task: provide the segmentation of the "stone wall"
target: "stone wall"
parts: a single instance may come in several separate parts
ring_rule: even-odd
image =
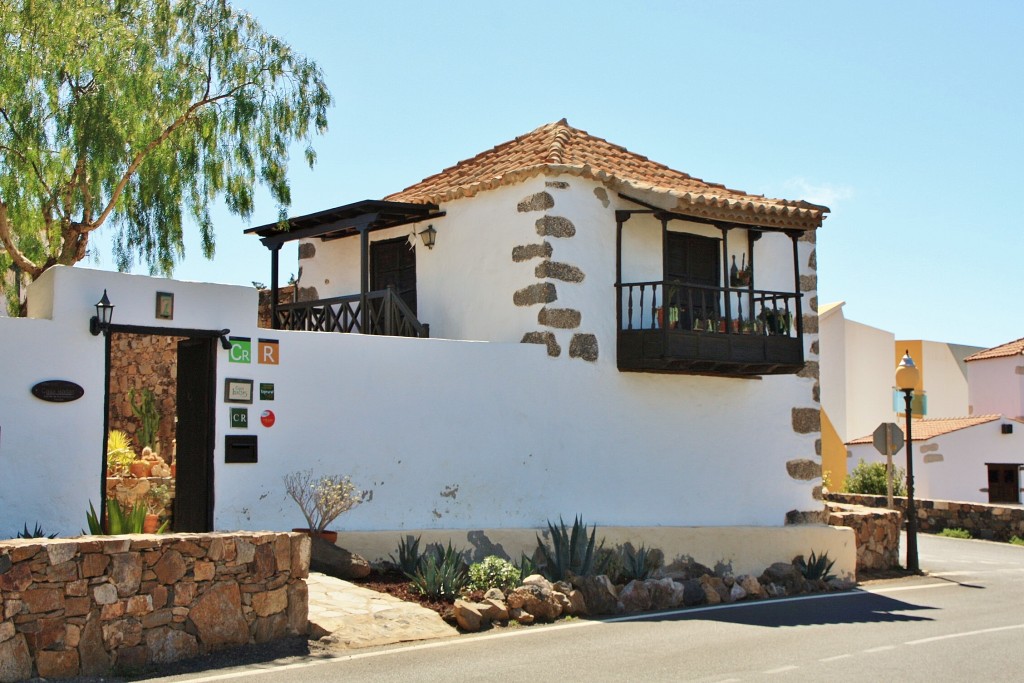
[[[111,338],[110,399],[110,428],[123,430],[132,437],[132,443],[137,455],[141,453],[142,447],[137,436],[142,423],[133,413],[130,400],[130,390],[135,389],[135,403],[141,402],[143,389],[148,389],[153,392],[160,417],[156,449],[169,464],[173,460],[175,433],[176,399],[177,342],[184,338],[155,335],[144,335],[117,333]]]
[[[306,633],[308,613],[307,584],[310,549],[309,538],[299,533],[237,532],[208,534],[86,536],[70,539],[20,539],[0,542],[0,595],[4,604],[0,625],[0,682],[21,680],[34,676],[49,678],[104,675],[112,671],[127,672],[228,647],[263,642]]]
[[[967,529],[973,537],[988,540],[1007,541],[1013,536],[1024,537],[1024,508],[958,501],[926,500],[915,500],[919,532],[937,533],[947,528]],[[826,499],[836,502],[881,507],[886,507],[886,497],[843,493],[829,493]],[[894,497],[895,507],[905,514],[906,510],[906,497]]]
[[[856,539],[856,569],[858,576],[862,571],[895,569],[900,566],[900,532],[903,516],[900,511],[831,502],[827,502],[828,525],[849,527],[854,530]]]

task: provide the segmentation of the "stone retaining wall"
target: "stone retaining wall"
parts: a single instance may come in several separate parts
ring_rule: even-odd
[[[310,551],[309,539],[300,533],[238,532],[206,534],[87,536],[70,539],[24,539],[0,541],[0,595],[4,604],[0,627],[0,682],[21,680],[34,676],[53,678],[100,675],[137,670],[151,664],[192,657],[220,648],[268,641],[306,633],[308,613],[307,586]]]
[[[959,528],[968,530],[973,537],[989,540],[1007,541],[1013,536],[1024,537],[1024,508],[967,502],[915,499],[919,532],[937,533],[947,528]],[[881,507],[886,507],[886,497],[843,493],[829,493],[826,499],[836,502]],[[897,509],[906,513],[906,497],[894,497],[894,503]]]
[[[830,502],[826,504],[829,525],[850,527],[854,530],[856,538],[856,570],[858,575],[865,570],[885,570],[900,567],[900,532],[903,516],[901,511]]]

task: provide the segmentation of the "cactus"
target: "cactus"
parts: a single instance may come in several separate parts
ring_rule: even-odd
[[[141,399],[137,404],[135,398],[135,388],[129,390],[129,400],[133,414],[141,421],[141,427],[138,435],[140,446],[154,448],[159,427],[160,417],[156,407],[155,397],[151,389],[143,389],[141,393]]]

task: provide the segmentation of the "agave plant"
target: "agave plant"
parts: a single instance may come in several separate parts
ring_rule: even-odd
[[[642,544],[635,552],[629,545],[622,550],[621,571],[621,578],[626,581],[647,579],[652,571],[657,568],[658,563],[656,557],[657,553],[653,553]]]
[[[439,546],[434,553],[428,553],[415,573],[409,577],[415,590],[427,598],[438,600],[453,600],[459,596],[469,580],[467,568],[462,558],[462,552],[453,549],[450,542],[444,551]]]
[[[142,533],[147,509],[144,503],[138,503],[130,508],[124,507],[116,499],[112,498],[106,501],[107,518],[105,530],[91,502],[89,502],[89,509],[86,514],[90,535],[114,535]],[[170,520],[166,520],[156,533],[163,533],[169,525]]]
[[[557,528],[549,521],[548,526],[552,544],[551,548],[537,535],[538,549],[543,559],[540,569],[544,576],[551,581],[566,580],[570,575],[587,576],[594,574],[594,558],[596,534],[596,525],[592,527],[588,539],[586,526],[580,516],[576,516],[571,532],[560,517],[560,523]]]
[[[796,565],[805,579],[812,581],[822,580],[827,582],[836,577],[829,572],[835,561],[829,559],[827,551],[820,556],[816,556],[815,552],[812,551],[808,560],[804,562],[803,558],[798,558]]]
[[[389,555],[390,560],[394,564],[405,574],[409,576],[413,576],[421,566],[425,558],[424,554],[419,551],[419,546],[421,537],[414,538],[410,535],[400,540],[397,550],[398,554],[397,560],[394,555]]]

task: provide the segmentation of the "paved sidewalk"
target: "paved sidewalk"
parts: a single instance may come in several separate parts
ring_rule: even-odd
[[[458,634],[457,630],[443,621],[436,612],[386,594],[359,587],[355,584],[311,571],[308,578],[310,636],[343,648],[359,648],[384,645],[407,641],[424,640],[454,636]]]

